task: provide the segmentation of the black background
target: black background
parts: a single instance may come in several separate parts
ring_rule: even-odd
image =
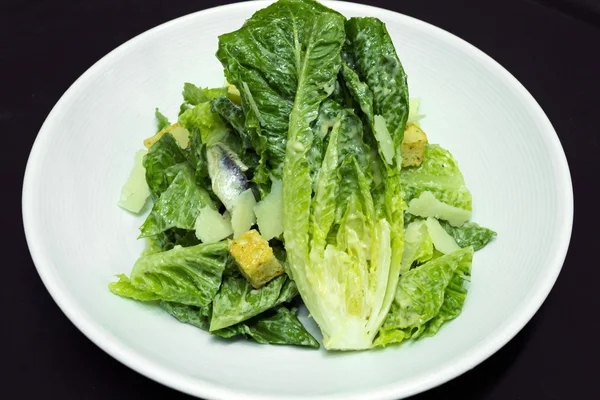
[[[520,80],[545,110],[559,135],[570,165],[575,191],[575,221],[570,249],[561,274],[549,297],[537,314],[512,341],[481,365],[450,382],[414,398],[418,400],[438,399],[456,395],[464,399],[599,399],[600,357],[599,301],[600,264],[598,260],[600,209],[596,195],[600,181],[600,0],[527,0],[483,1],[412,0],[408,1],[360,1],[410,15],[441,27],[477,46],[498,61]],[[71,324],[49,296],[34,268],[24,239],[20,205],[23,174],[29,150],[44,119],[64,91],[90,66],[109,51],[143,31],[179,16],[227,2],[221,1],[166,0],[124,1],[75,0],[33,1],[0,1],[0,168],[2,172],[0,224],[3,246],[0,294],[1,303],[0,344],[2,371],[0,378],[0,398],[147,399],[182,399],[188,397],[154,382],[120,364],[94,345]]]

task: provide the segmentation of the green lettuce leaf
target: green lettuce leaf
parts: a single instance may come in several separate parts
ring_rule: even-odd
[[[209,146],[222,140],[222,139],[229,131],[228,127],[218,114],[211,112],[210,102],[203,102],[187,110],[179,116],[179,123],[190,132],[195,129],[199,130],[202,143],[204,143]]]
[[[356,70],[361,81],[365,82],[373,96],[373,110],[375,115],[381,115],[385,121],[393,142],[394,150],[393,155],[400,149],[409,112],[409,100],[407,78],[392,41],[383,22],[375,18],[350,18],[346,24],[346,31],[349,44],[346,48],[350,54]],[[358,101],[363,109],[364,102]],[[349,87],[360,87],[354,84]]]
[[[261,344],[285,344],[319,348],[319,344],[310,333],[306,330],[293,311],[288,310],[286,307],[281,306],[262,314],[246,322],[235,325],[224,329],[211,332],[213,334],[226,338],[241,335],[252,339]]]
[[[160,112],[158,108],[156,108],[155,111],[155,117],[157,121],[157,132],[161,131],[165,128],[171,125],[171,124],[166,116],[165,116]]]
[[[176,228],[172,228],[153,236],[147,237],[146,240],[146,247],[142,255],[149,255],[173,249],[175,246],[190,247],[201,243],[196,236],[194,231]]]
[[[375,207],[377,219],[383,219],[389,224],[390,232],[391,256],[387,282],[378,315],[373,326],[379,327],[383,323],[393,298],[401,270],[411,267],[406,264],[402,269],[402,262],[404,246],[404,220],[403,216],[406,204],[402,198],[400,171],[401,167],[401,145],[409,110],[409,97],[407,79],[390,37],[383,22],[375,18],[352,18],[346,22],[347,41],[342,52],[343,60],[342,75],[345,85],[357,104],[365,124],[365,142],[380,155],[371,154],[371,171],[373,178],[371,190]],[[374,333],[371,327],[368,334],[372,337]],[[384,272],[387,269],[380,266]]]
[[[413,222],[408,225],[405,231],[405,244],[402,259],[402,264],[400,273],[403,274],[409,270],[414,262],[423,263],[433,258],[433,242],[428,232],[427,226],[423,220],[419,220]]]
[[[472,255],[469,257],[462,257],[449,284],[445,289],[444,300],[438,314],[427,323],[425,328],[422,332],[422,337],[429,337],[436,334],[444,323],[453,319],[460,315],[468,292],[464,282],[470,281],[472,259]]]
[[[199,128],[195,127],[190,130],[190,145],[188,149],[187,157],[195,171],[196,183],[201,187],[209,189],[211,186],[208,170],[208,163],[206,151],[206,145],[203,143],[201,134]],[[214,201],[217,196],[212,196]]]
[[[424,220],[422,218],[406,212],[405,214],[404,212],[404,223],[406,229],[412,222]]]
[[[222,96],[211,101],[210,106],[211,111],[220,115],[222,119],[229,123],[233,129],[237,132],[239,136],[242,140],[245,148],[252,148],[252,141],[245,128],[245,117],[243,108],[233,103],[229,98]]]
[[[196,236],[195,231],[191,231],[182,229],[172,228],[174,229],[169,230],[169,238],[170,242],[163,251],[172,249],[176,246],[188,247],[193,246],[201,243]]]
[[[323,161],[325,149],[329,140],[331,131],[335,125],[344,109],[340,104],[330,98],[323,102],[320,107],[318,117],[314,122],[312,127],[313,133],[313,142],[307,156],[310,161],[310,174],[314,190],[316,186],[316,179]]]
[[[225,96],[227,93],[227,89],[223,87],[224,88],[215,88],[211,89],[207,88],[200,88],[190,83],[185,83],[184,88],[182,93],[184,101],[194,106],[199,104],[204,103],[221,96]]]
[[[161,308],[181,322],[189,324],[205,331],[209,331],[211,310],[211,305],[204,307],[193,306],[162,300],[159,304]]]
[[[284,236],[286,245],[288,268],[311,314],[323,332],[325,348],[346,350],[369,348],[390,307],[397,284],[402,255],[403,239],[403,210],[398,163],[378,172],[374,165],[382,165],[379,154],[389,154],[371,134],[365,137],[360,119],[355,113],[333,100],[322,103],[331,94],[340,101],[346,97],[336,90],[341,62],[341,46],[344,40],[344,18],[314,2],[283,0],[256,14],[241,30],[230,35],[245,42],[243,46],[228,39],[228,79],[240,87],[247,107],[246,126],[263,127],[270,126],[272,114],[263,114],[260,108],[272,100],[289,112],[277,113],[284,131],[288,122],[286,151],[283,171],[284,215]],[[387,136],[401,142],[395,129],[390,134],[385,126]],[[275,70],[263,69],[264,61],[277,66]],[[267,36],[262,32],[273,32],[272,26],[281,26],[275,33]],[[392,122],[401,112],[386,114]],[[366,146],[378,142],[374,152]],[[294,99],[291,109],[285,100]],[[255,51],[241,51],[247,45]]]
[[[354,58],[349,53],[349,45],[347,43],[342,54],[346,62],[342,66],[341,75],[343,78],[344,84],[357,106],[357,114],[360,115],[364,123],[365,134],[364,139],[365,143],[371,147],[372,151],[378,151],[381,158],[371,156],[371,167],[375,185],[380,185],[384,177],[391,174],[396,175],[398,171],[390,170],[390,166],[383,162],[383,160],[394,156],[394,146],[385,147],[378,144],[381,138],[377,138],[376,117],[374,110],[374,102],[373,93],[366,83],[362,82],[355,70],[350,67],[350,65],[355,66]],[[373,191],[375,197],[378,193],[383,195],[384,187],[383,186]],[[376,202],[383,208],[385,201],[378,201],[376,198]],[[382,122],[379,117],[377,121]],[[385,131],[389,134],[385,126]],[[391,136],[387,139],[392,140]]]
[[[164,233],[146,238],[146,245],[144,251],[142,252],[142,256],[150,255],[161,252],[168,249],[163,248],[168,242],[166,233],[162,232]]]
[[[361,123],[351,110],[341,109],[328,135],[327,147],[314,183],[310,181],[311,171],[304,169],[304,176],[300,175],[298,166],[288,175],[284,175],[284,197],[287,184],[292,188],[289,200],[284,200],[284,224],[289,221],[284,231],[288,259],[292,274],[311,313],[323,332],[325,348],[331,349],[358,349],[370,347],[374,336],[385,318],[393,297],[400,269],[403,241],[402,200],[399,195],[400,187],[394,171],[385,172],[384,191],[372,190],[372,157],[376,157],[364,143]],[[307,214],[299,200],[299,191],[313,186],[315,193],[308,203],[310,207],[307,222],[298,219],[298,215]],[[298,236],[308,221],[309,243],[304,236]],[[301,260],[294,263],[293,256]],[[305,160],[298,160],[299,166]]]
[[[296,316],[294,310],[290,311],[286,307],[280,306],[274,309],[267,311],[244,322],[222,329],[210,333],[225,338],[229,338],[241,335],[262,344],[283,344],[305,346],[316,348],[320,347],[318,343],[303,326]],[[209,331],[211,307],[198,307],[169,302],[161,301],[160,306],[166,311],[182,323],[187,323],[206,331]]]
[[[408,203],[413,199],[418,198],[422,193],[427,191],[432,193],[436,199],[448,205],[466,210],[472,210],[472,201],[471,194],[467,188],[462,174],[459,169],[457,161],[452,156],[450,152],[437,145],[430,144],[426,146],[423,163],[417,167],[409,167],[402,170],[401,177],[403,196],[404,200]]]
[[[227,93],[227,88],[224,87],[220,88],[202,88],[198,87],[193,84],[189,83],[185,83],[184,88],[182,94],[184,101],[181,105],[179,115],[183,114],[187,110],[202,103],[205,103],[210,101],[221,96],[225,96]]]
[[[194,230],[196,218],[203,207],[216,208],[208,192],[196,184],[195,177],[191,167],[186,163],[179,171],[168,188],[155,203],[151,212],[144,223],[140,228],[141,233],[139,238],[153,236],[172,228],[178,228],[188,230]]]
[[[298,294],[296,286],[287,276],[280,276],[259,289],[254,289],[244,277],[238,274],[234,274],[224,279],[221,288],[215,297],[213,302],[210,329],[211,332],[217,330],[222,329],[246,320],[259,314],[279,304],[289,301]]]
[[[133,285],[130,280],[125,274],[120,274],[116,276],[120,279],[116,282],[109,283],[109,288],[112,293],[118,295],[122,297],[134,299],[140,301],[151,301],[160,299],[158,295],[152,292],[146,290],[142,290]]]
[[[466,291],[462,286],[470,271],[473,253],[473,249],[469,247],[447,255],[443,255],[407,272],[400,278],[392,307],[374,342],[374,346],[384,346],[410,338],[416,338],[429,330],[432,335],[446,321],[456,316],[462,308]],[[431,329],[427,324],[432,321]]]
[[[144,158],[143,163],[146,173],[146,181],[154,197],[158,197],[170,186],[173,176],[169,174],[174,171],[169,168],[179,164],[187,162],[186,156],[171,134],[165,134],[155,144],[151,146]]]
[[[371,129],[373,129],[374,123],[374,118],[375,114],[373,105],[374,101],[373,94],[367,84],[362,82],[361,81],[357,73],[345,63],[342,66],[342,74],[345,84],[353,98],[357,102]]]
[[[221,284],[222,275],[228,259],[227,242],[204,244],[188,247],[178,247],[168,251],[143,256],[135,263],[130,276],[130,282],[137,290],[154,293],[159,298],[163,300],[204,307],[209,305],[215,296]]]
[[[463,248],[465,247],[472,246],[476,252],[486,246],[491,239],[497,235],[495,232],[487,228],[482,227],[473,222],[468,222],[459,227],[455,227],[444,221],[440,221],[441,226],[445,229],[447,233],[451,235],[459,246]]]
[[[334,89],[332,93],[329,97],[330,99],[346,108],[355,109],[357,105],[346,85],[343,77],[340,71],[338,75],[338,79],[336,80]]]
[[[320,102],[333,91],[335,80],[328,78],[331,74],[335,75],[339,66],[339,49],[344,39],[343,16],[314,1],[306,0],[282,0],[255,13],[239,30],[220,36],[217,56],[225,68],[226,79],[239,89],[245,114],[245,128],[256,151],[262,158],[253,179],[260,186],[263,197],[270,189],[270,176],[281,179],[290,122],[294,101],[304,104],[302,98],[311,102],[313,110],[305,109],[308,114],[317,113]],[[309,120],[315,120],[315,114]]]

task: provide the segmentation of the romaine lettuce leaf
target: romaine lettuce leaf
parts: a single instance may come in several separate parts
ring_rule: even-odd
[[[369,91],[373,96],[373,110],[375,115],[381,115],[385,121],[393,143],[394,148],[393,155],[400,149],[409,112],[409,100],[407,78],[392,41],[383,22],[376,18],[350,18],[346,24],[346,31],[349,44],[346,48],[351,55],[358,77],[368,85]],[[350,85],[350,87],[359,88],[361,85]],[[359,101],[362,109],[364,103]],[[362,95],[358,98],[367,98]]]
[[[294,310],[290,310],[283,306],[279,306],[272,310],[267,311],[244,322],[225,328],[210,333],[225,338],[229,338],[240,335],[262,344],[280,344],[297,345],[318,348],[319,344],[306,330],[296,316]],[[211,307],[197,307],[174,303],[161,301],[160,306],[179,321],[195,326],[208,332],[210,322]]]
[[[361,81],[356,72],[345,63],[342,66],[342,74],[345,84],[353,98],[357,102],[371,129],[373,129],[374,121],[374,116],[375,116],[373,103],[374,101],[373,94],[367,84]]]
[[[465,288],[463,291],[463,281],[469,276],[473,253],[471,246],[446,255],[441,256],[407,272],[400,278],[392,307],[374,342],[374,346],[384,346],[410,338],[416,338],[428,330],[433,333],[447,320],[451,319],[460,313],[464,300]],[[427,328],[429,321],[433,321],[431,328]]]
[[[179,116],[179,123],[191,133],[193,129],[197,129],[200,133],[202,142],[209,146],[219,142],[230,130],[218,114],[211,112],[210,102],[203,102],[187,110]]]
[[[473,222],[468,222],[459,227],[455,227],[444,221],[440,221],[441,226],[445,229],[447,233],[451,235],[459,246],[464,248],[465,247],[472,246],[476,252],[487,245],[490,240],[497,235],[496,232],[484,227],[482,227]]]
[[[252,339],[261,344],[286,344],[304,346],[315,348],[319,348],[319,344],[304,327],[297,317],[294,310],[291,311],[284,306],[280,306],[271,311],[268,311],[246,322],[237,324],[233,326],[212,332],[210,333],[226,338],[242,335]]]
[[[171,125],[171,124],[166,116],[165,116],[160,112],[158,108],[156,108],[155,111],[155,117],[157,121],[157,132],[159,132]]]
[[[184,88],[182,93],[184,101],[194,106],[203,103],[208,102],[211,100],[227,94],[227,88],[224,87],[220,88],[200,88],[190,83],[184,83]]]
[[[151,212],[144,223],[140,228],[141,233],[139,238],[153,236],[172,228],[178,228],[188,230],[194,230],[196,218],[203,207],[216,208],[208,192],[196,184],[194,174],[191,167],[186,163],[179,170],[172,182],[167,189],[158,199],[155,203]]]
[[[185,163],[187,159],[184,153],[175,140],[170,134],[164,134],[160,140],[150,147],[143,160],[143,165],[146,172],[146,181],[151,191],[155,198],[160,196],[168,187],[173,179],[169,175],[169,168],[177,164]]]
[[[220,36],[217,56],[225,68],[226,79],[239,89],[246,118],[245,127],[254,148],[262,159],[252,180],[258,184],[264,197],[270,189],[270,175],[281,179],[292,109],[295,100],[305,106],[305,101],[309,101],[313,110],[305,109],[307,115],[316,114],[321,101],[334,90],[335,79],[330,79],[328,75],[335,75],[339,66],[339,49],[344,39],[343,16],[314,1],[308,0],[282,0],[255,13],[239,30]],[[312,115],[309,120],[314,120],[317,115]]]
[[[376,157],[363,142],[360,122],[350,110],[343,109],[339,114],[329,134],[327,148],[315,182],[315,193],[310,202],[309,224],[308,228],[310,243],[295,235],[300,231],[297,216],[306,212],[298,204],[298,188],[291,186],[294,190],[288,201],[284,201],[284,227],[287,217],[293,221],[284,231],[288,260],[296,256],[298,251],[307,251],[307,260],[294,265],[294,260],[290,264],[292,274],[313,317],[318,323],[323,333],[325,347],[336,349],[358,349],[370,347],[374,336],[386,315],[393,298],[401,263],[403,237],[402,200],[399,196],[400,187],[396,180],[389,179],[393,174],[386,176],[385,186],[389,191],[372,193],[371,157]],[[298,175],[284,175],[284,197],[287,184],[297,181]],[[375,198],[382,203],[381,216],[376,212]],[[303,189],[313,185],[300,181]],[[304,174],[310,179],[310,171],[304,170]]]
[[[345,84],[341,71],[334,85],[334,89],[332,93],[328,98],[346,108],[353,109],[357,108],[357,105],[351,94]]]
[[[187,150],[186,156],[195,171],[196,179],[196,183],[201,187],[210,188],[211,184],[208,169],[208,163],[206,149],[207,146],[202,142],[202,138],[200,130],[197,126],[190,130],[190,145]],[[214,194],[213,200],[217,198]]]
[[[298,83],[290,115],[283,176],[284,196],[284,235],[290,272],[311,314],[323,331],[325,348],[346,350],[368,348],[386,316],[396,288],[401,263],[403,242],[403,207],[397,158],[381,172],[381,154],[389,154],[389,149],[382,147],[371,134],[365,137],[360,120],[352,110],[345,109],[340,105],[326,109],[323,100],[334,91],[341,62],[340,56],[344,19],[335,13],[326,13],[310,20],[297,22],[313,31],[305,53],[296,53],[303,59],[302,68],[289,69]],[[379,100],[391,123],[403,121],[402,110],[387,110],[382,96]],[[392,91],[406,98],[405,81],[394,79]],[[401,142],[401,128],[389,132],[391,143]],[[288,3],[307,5],[313,2],[290,2],[282,1],[271,7],[271,11]],[[365,144],[376,145],[374,152]],[[244,64],[254,65],[251,59]],[[331,111],[332,119],[324,111]],[[329,99],[328,106],[336,102]],[[367,60],[370,56],[359,54]],[[289,43],[296,43],[292,37]]]
[[[201,243],[196,236],[194,231],[190,231],[182,229],[174,228],[168,231],[169,235],[172,245],[164,250],[169,250],[177,246],[187,247],[194,246]]]
[[[133,285],[130,280],[125,274],[120,274],[116,276],[120,279],[116,282],[112,282],[109,284],[109,288],[113,294],[120,295],[118,296],[134,299],[140,301],[149,301],[158,300],[161,298],[156,294],[146,290],[142,290]]]
[[[444,300],[438,314],[427,323],[422,335],[424,337],[432,336],[436,334],[444,323],[459,316],[462,310],[467,294],[467,289],[464,283],[470,281],[471,268],[472,262],[472,249],[471,256],[462,257],[449,284],[445,289]]]
[[[397,164],[394,168],[396,152],[399,151],[395,143],[399,141],[401,144],[402,138],[395,132],[390,133],[388,126],[388,122],[383,116],[375,114],[374,103],[375,99],[373,93],[367,84],[361,81],[357,73],[349,66],[348,62],[355,65],[352,57],[352,61],[347,61],[342,66],[342,77],[349,92],[357,104],[365,124],[365,130],[367,134],[365,137],[365,142],[378,152],[381,158],[372,157],[372,163],[373,173],[376,184],[380,183],[383,168],[387,170],[384,175],[396,174],[401,164]],[[402,108],[389,111],[389,123],[394,123],[395,120],[402,120],[404,111]],[[408,92],[402,87],[406,82],[400,81],[395,83],[394,89],[390,89],[390,93],[395,92],[408,96]],[[364,61],[371,55],[361,55]],[[346,45],[346,51],[350,50],[350,46]],[[346,58],[351,57],[346,53]]]
[[[404,213],[404,222],[405,228],[409,227],[407,226],[414,222],[423,220],[423,219],[408,212]]]
[[[316,188],[316,179],[322,163],[326,147],[330,137],[330,133],[337,121],[341,111],[344,110],[342,106],[330,97],[320,105],[319,113],[316,120],[312,123],[313,139],[312,145],[306,155],[309,160],[310,176],[313,183],[313,192]]]
[[[144,250],[141,255],[144,256],[153,254],[168,250],[162,247],[168,242],[167,236],[165,232],[158,235],[146,238],[146,245]]]
[[[222,329],[246,320],[259,314],[279,304],[289,301],[298,294],[296,286],[287,276],[281,276],[273,280],[266,285],[259,289],[254,289],[246,279],[239,274],[233,274],[224,279],[221,288],[214,298],[212,309],[212,314],[210,326],[210,332]]]
[[[245,148],[252,148],[252,142],[245,128],[245,116],[242,107],[235,104],[228,98],[224,96],[211,100],[210,107],[212,112],[220,115],[222,119],[229,123],[231,126],[238,134],[242,140]]]
[[[135,263],[130,276],[131,284],[139,290],[156,294],[159,299],[203,307],[208,306],[215,296],[221,284],[222,275],[228,259],[227,242],[218,243],[204,244],[188,247],[178,247],[168,251],[143,256]]]
[[[177,246],[187,247],[196,245],[200,243],[196,236],[194,231],[190,231],[183,229],[173,228],[152,236],[146,238],[146,247],[142,255],[148,255],[170,250]]]
[[[198,87],[193,84],[189,83],[185,83],[184,88],[182,94],[184,101],[180,107],[179,115],[183,114],[187,110],[202,103],[208,102],[219,97],[227,95],[227,87],[208,89],[210,88],[202,88]]]
[[[429,260],[433,257],[433,244],[432,239],[428,232],[427,226],[423,220],[419,220],[413,222],[408,225],[405,231],[405,244],[402,257],[401,274],[403,274],[409,270],[414,262],[423,263]]]
[[[404,244],[404,229],[403,216],[406,204],[402,198],[400,170],[401,166],[401,145],[408,116],[409,97],[407,79],[390,37],[383,22],[375,18],[352,18],[346,22],[347,41],[341,53],[345,63],[342,69],[345,84],[358,105],[365,121],[365,141],[379,156],[371,155],[371,167],[373,182],[371,190],[375,206],[377,218],[384,218],[390,225],[391,249],[391,262],[388,282],[378,318],[374,320],[376,326],[380,326],[384,319],[394,294],[401,267]]]
[[[427,144],[425,150],[424,158],[421,165],[417,167],[409,167],[402,169],[401,176],[403,195],[404,200],[408,203],[413,199],[418,198],[424,192],[428,191],[432,193],[437,200],[451,206],[470,211],[472,208],[472,201],[471,194],[467,188],[462,174],[459,169],[457,161],[453,158],[450,152],[437,145]]]
[[[164,301],[164,300],[159,303],[160,307],[172,316],[175,317],[178,321],[192,325],[202,330],[207,331],[209,330],[210,323],[211,307],[210,305],[204,307],[192,306],[174,302]]]

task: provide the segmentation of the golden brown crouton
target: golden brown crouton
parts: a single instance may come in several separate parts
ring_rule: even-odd
[[[426,133],[417,126],[413,124],[408,124],[405,130],[402,146],[402,167],[413,166],[417,166],[421,164],[423,160],[426,144],[428,143]]]
[[[277,277],[283,274],[283,270],[279,262],[275,256],[267,241],[262,238],[256,229],[244,233],[232,241],[229,247],[229,252],[233,257],[237,263],[240,271],[253,287],[257,289]]]

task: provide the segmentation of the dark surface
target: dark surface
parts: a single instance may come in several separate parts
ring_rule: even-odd
[[[475,369],[440,387],[415,397],[419,400],[444,398],[455,395],[465,399],[585,399],[600,398],[598,367],[600,331],[598,323],[600,267],[597,256],[599,219],[597,198],[600,155],[600,7],[596,0],[494,1],[415,0],[411,1],[365,1],[370,4],[396,10],[439,26],[467,40],[497,60],[518,78],[540,103],[557,130],[569,161],[575,190],[575,222],[571,245],[563,270],[549,297],[535,317],[509,344]],[[187,397],[152,381],[123,366],[94,345],[69,322],[47,293],[33,265],[24,239],[20,209],[22,181],[26,160],[38,130],[54,104],[79,75],[105,54],[139,33],[176,17],[218,4],[224,1],[137,1],[0,1],[0,95],[0,124],[3,128],[0,165],[3,172],[1,225],[4,248],[1,299],[4,311],[0,331],[1,361],[4,367],[0,387],[0,399],[55,398],[92,399],[178,399]]]

